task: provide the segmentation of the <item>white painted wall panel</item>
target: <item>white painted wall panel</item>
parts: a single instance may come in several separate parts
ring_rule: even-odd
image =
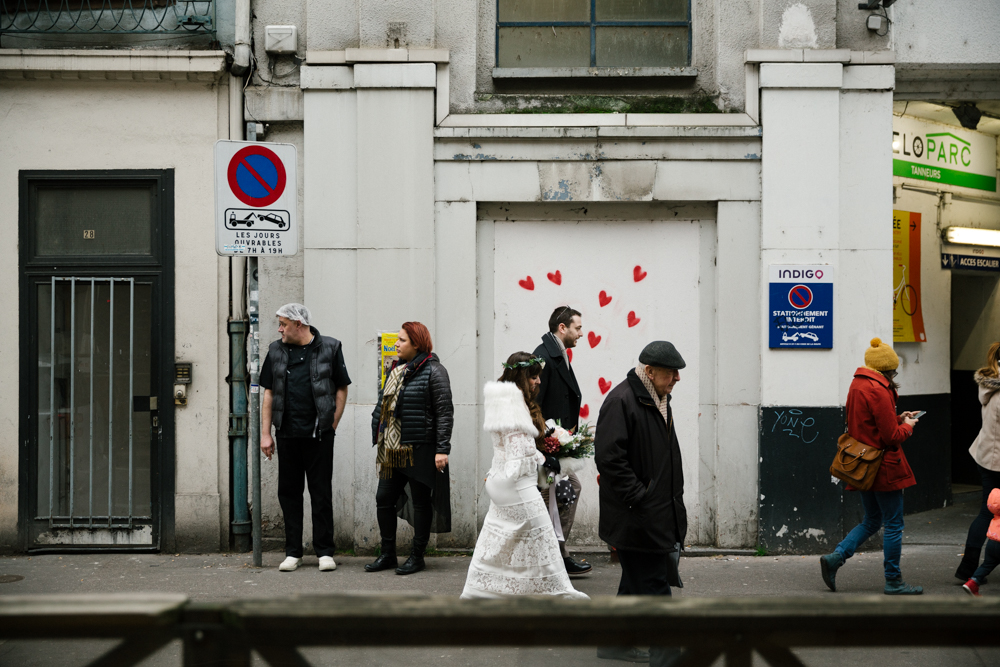
[[[877,249],[888,253],[882,261],[891,265],[892,235],[892,147],[884,138],[892,135],[892,92],[858,91],[844,91],[840,96],[839,184],[839,241],[841,249]]]
[[[658,162],[653,195],[654,200],[677,201],[759,200],[761,196],[761,163],[756,161],[669,161]]]
[[[741,404],[758,405],[761,399],[761,330],[750,324],[758,320],[762,293],[760,242],[761,235],[760,202],[720,202],[718,206],[718,273],[716,282],[718,321],[717,347],[718,399],[719,404]]]
[[[434,175],[432,155],[433,131],[433,91],[412,89],[365,89],[357,91],[358,201],[359,246],[369,248],[432,248],[433,242]]]
[[[497,221],[495,227],[493,302],[493,377],[499,376],[502,362],[515,350],[532,351],[539,343],[553,309],[568,303],[582,312],[585,335],[574,350],[573,367],[583,392],[584,420],[595,425],[603,399],[599,379],[618,385],[636,364],[640,350],[653,339],[672,340],[688,363],[673,394],[674,415],[684,458],[685,502],[694,507],[698,502],[700,445],[698,413],[701,371],[701,296],[699,291],[701,223],[694,221],[649,222],[569,221],[537,222]],[[571,543],[598,543],[596,535],[597,499],[595,475],[581,475],[584,491]],[[602,308],[597,299],[603,289],[613,300]],[[535,289],[527,290],[518,283],[530,276]],[[558,285],[546,276],[558,270],[562,279]],[[639,283],[634,280],[634,267],[647,274]],[[627,325],[632,311],[640,321],[634,326]],[[553,246],[562,249],[556,257],[549,251]],[[620,252],[608,253],[607,248],[621,248]]]
[[[834,248],[838,247],[839,159],[839,91],[822,89],[806,90],[765,89],[762,94],[762,116],[764,120],[762,186],[763,248]]]
[[[757,540],[758,420],[758,407],[751,405],[719,405],[717,426],[718,442],[726,443],[725,450],[720,450],[715,463],[715,486],[717,491],[716,528],[716,544],[720,547],[745,547],[755,545]]]
[[[358,191],[357,96],[354,91],[309,91],[304,94],[305,117],[304,124],[304,140],[309,149],[304,151],[305,218],[310,222],[304,226],[304,248],[354,248],[358,242]]]

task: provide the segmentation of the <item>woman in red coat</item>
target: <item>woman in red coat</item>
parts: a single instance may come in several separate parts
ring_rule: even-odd
[[[917,420],[911,411],[896,415],[897,385],[894,380],[900,362],[893,349],[875,337],[865,355],[865,366],[857,369],[847,397],[846,408],[848,433],[860,442],[885,451],[871,490],[861,492],[865,515],[863,521],[853,529],[832,554],[820,558],[822,579],[834,592],[836,572],[855,552],[860,545],[884,525],[883,552],[886,584],[883,592],[888,595],[920,595],[923,587],[908,585],[901,579],[900,564],[903,524],[903,490],[917,483],[900,445],[912,435]]]

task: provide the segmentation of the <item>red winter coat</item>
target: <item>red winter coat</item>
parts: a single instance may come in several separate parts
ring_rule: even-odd
[[[846,410],[849,435],[868,445],[885,450],[882,461],[871,491],[895,491],[915,485],[916,480],[900,446],[913,432],[911,427],[902,423],[896,412],[897,393],[886,378],[879,372],[861,366],[856,372],[847,397]]]

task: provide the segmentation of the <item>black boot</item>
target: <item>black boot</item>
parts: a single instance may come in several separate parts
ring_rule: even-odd
[[[955,577],[964,582],[970,578],[978,567],[981,553],[981,549],[974,549],[967,546],[961,561],[955,573]]]
[[[425,569],[424,554],[427,542],[414,539],[411,554],[404,564],[395,570],[397,575],[407,575],[419,572]]]
[[[366,564],[364,568],[366,572],[376,572],[398,567],[395,545],[395,540],[387,540],[383,539],[381,546],[381,553],[372,563]]]

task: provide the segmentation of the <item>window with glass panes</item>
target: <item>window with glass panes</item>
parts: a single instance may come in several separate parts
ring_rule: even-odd
[[[691,33],[690,0],[497,0],[496,66],[500,68],[551,67],[687,67],[691,60]]]

